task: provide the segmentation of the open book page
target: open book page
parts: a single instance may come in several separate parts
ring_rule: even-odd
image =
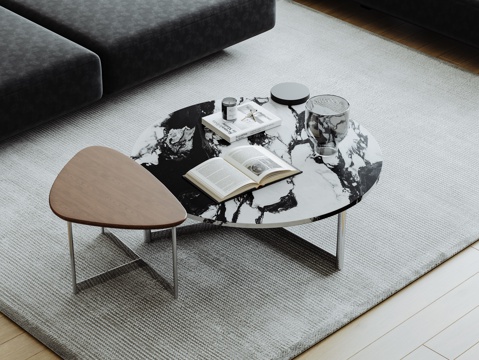
[[[284,172],[291,172],[291,175],[295,173],[299,172],[296,168],[287,163],[266,149],[260,146],[245,145],[237,147],[231,150],[224,158],[233,165],[261,185],[274,181],[277,179],[284,177]]]
[[[236,169],[230,164],[219,157],[208,159],[208,160],[198,165],[187,173],[185,177],[199,187],[205,190],[212,197],[219,201],[226,197],[231,197],[232,194],[238,194],[257,186],[253,181],[244,174]]]

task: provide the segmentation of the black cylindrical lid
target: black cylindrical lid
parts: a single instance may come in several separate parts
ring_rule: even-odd
[[[309,99],[310,95],[309,89],[305,85],[293,82],[286,82],[275,85],[271,90],[271,99],[276,102],[280,104],[287,105],[296,105],[304,103]]]

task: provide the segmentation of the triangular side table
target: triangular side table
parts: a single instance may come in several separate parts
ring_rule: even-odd
[[[72,224],[75,223],[101,227],[104,234],[106,228],[136,229],[145,230],[145,239],[152,229],[171,228],[173,256],[173,296],[177,298],[178,290],[176,235],[176,227],[186,220],[186,211],[170,191],[149,172],[130,158],[115,150],[99,146],[92,146],[79,151],[64,167],[57,177],[51,188],[49,200],[52,211],[58,216],[67,221],[74,294],[88,288],[134,269],[133,264],[146,268],[151,275],[158,279],[163,279],[160,275],[125,244],[108,231],[109,236],[133,261],[77,283],[76,276]]]

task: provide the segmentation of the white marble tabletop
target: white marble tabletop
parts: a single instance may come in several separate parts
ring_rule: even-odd
[[[159,119],[141,134],[134,145],[131,156],[165,184],[184,206],[190,218],[219,225],[243,227],[286,227],[315,221],[337,214],[358,203],[363,197],[379,180],[383,160],[380,147],[372,135],[355,120],[351,120],[347,137],[338,144],[338,154],[332,157],[324,158],[314,156],[313,145],[306,132],[304,121],[304,105],[288,106],[278,104],[267,98],[236,98],[241,102],[253,100],[282,118],[281,126],[230,144],[201,125],[201,117],[221,110],[221,99],[198,104],[179,110]],[[225,149],[246,144],[257,144],[267,148],[278,156],[300,169],[303,173],[234,198],[223,203],[217,204],[181,176],[190,169],[208,158],[221,155]]]

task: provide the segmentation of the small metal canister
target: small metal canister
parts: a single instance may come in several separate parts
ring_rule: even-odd
[[[231,121],[235,121],[237,117],[237,101],[235,98],[231,97],[227,97],[222,100],[222,116],[224,120]]]

